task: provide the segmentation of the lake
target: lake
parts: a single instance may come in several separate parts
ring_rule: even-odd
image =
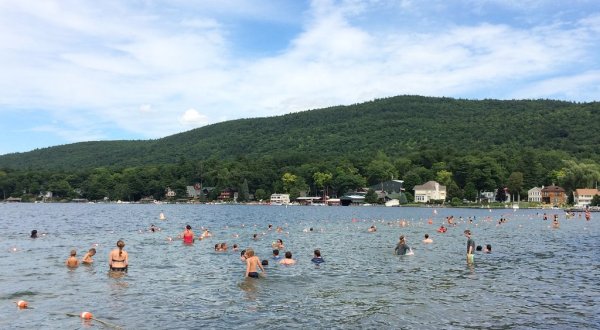
[[[246,328],[382,328],[387,329],[460,328],[537,329],[599,328],[600,285],[600,245],[599,212],[588,222],[578,214],[567,220],[562,210],[504,210],[440,208],[219,205],[61,204],[0,204],[0,328],[104,328],[103,324],[66,315],[89,311],[100,320],[129,329]],[[297,262],[293,267],[270,263],[266,268],[266,278],[244,279],[245,266],[237,252],[214,252],[214,244],[222,242],[253,248],[261,259],[271,259],[271,243],[280,237]],[[117,276],[108,272],[107,259],[119,238],[125,241],[130,264],[128,273]],[[80,259],[91,246],[97,249],[94,264],[70,270],[64,265],[70,250],[75,248]],[[465,229],[470,229],[477,245],[492,244],[492,254],[476,253],[474,265],[467,265]],[[198,236],[202,227],[209,228],[214,236],[189,246],[176,239],[188,223]],[[398,257],[392,253],[400,235],[405,235],[415,255]],[[551,221],[542,221],[543,212],[560,215],[560,229],[551,228]],[[435,231],[452,214],[458,224],[442,234]],[[321,250],[325,263],[315,267],[310,261],[315,248]],[[31,309],[17,309],[16,300],[27,300]],[[420,242],[426,232],[433,238],[432,245]],[[268,224],[283,227],[283,232],[268,231]],[[162,230],[154,233],[147,230],[152,223]],[[41,236],[30,240],[29,235],[34,228]],[[377,225],[377,232],[366,232],[371,225]],[[499,218],[507,218],[506,223],[498,224]],[[162,211],[167,220],[158,220]]]

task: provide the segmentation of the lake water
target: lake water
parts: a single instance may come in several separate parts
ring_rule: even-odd
[[[66,313],[92,312],[96,318],[130,329],[245,328],[401,328],[412,329],[435,328],[563,329],[568,328],[599,328],[600,285],[600,244],[599,213],[589,222],[576,215],[574,219],[566,219],[562,210],[547,210],[550,220],[555,212],[560,214],[560,229],[550,228],[551,221],[542,221],[543,210],[438,209],[416,208],[291,206],[82,204],[0,204],[0,328],[37,328],[58,329],[103,328],[101,323],[70,317]],[[268,265],[265,279],[244,279],[245,266],[235,252],[214,252],[214,244],[220,242],[254,248],[260,259],[270,259],[272,242],[280,237],[298,262],[295,266]],[[123,276],[111,276],[107,270],[107,255],[119,239],[124,239],[130,258],[129,272]],[[180,234],[187,223],[198,235],[202,226],[209,228],[215,236],[188,246],[166,239]],[[462,231],[470,228],[477,245],[492,244],[493,254],[476,254],[474,265],[467,265],[465,258],[466,240]],[[94,265],[68,270],[64,263],[71,249],[77,249],[79,258],[92,246],[98,246]],[[414,252],[414,256],[395,256],[393,251],[400,235],[404,235]],[[443,235],[435,231],[449,214],[459,222]],[[314,248],[319,248],[326,262],[319,267],[310,262]],[[14,302],[23,298],[33,309],[18,310]],[[421,241],[425,233],[429,233],[435,242],[425,246]],[[267,230],[268,223],[285,228],[283,233]],[[29,239],[32,228],[43,234],[37,239]],[[153,223],[163,229],[152,234],[147,228]],[[366,232],[373,223],[378,227],[377,233]],[[157,219],[162,211],[168,217],[164,222]],[[506,223],[498,225],[500,217],[508,218]],[[408,221],[407,227],[400,226],[400,219]],[[252,240],[253,233],[259,233],[260,240]],[[467,217],[477,217],[471,225]]]

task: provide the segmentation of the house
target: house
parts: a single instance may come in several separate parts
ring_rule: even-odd
[[[420,203],[427,203],[431,201],[444,201],[446,198],[446,187],[441,185],[435,181],[429,181],[422,185],[418,185],[413,187],[414,193],[415,202]]]
[[[270,202],[272,205],[275,204],[289,204],[290,202],[290,195],[288,194],[272,194],[270,198]]]
[[[404,181],[402,180],[389,180],[369,187],[369,189],[373,189],[375,191],[382,191],[388,193],[386,194],[398,193],[398,194],[403,192],[404,190],[403,185]]]
[[[562,187],[551,185],[552,186],[545,187],[541,189],[542,197],[542,203],[557,206],[566,204],[566,195],[565,191]]]
[[[492,191],[482,191],[479,196],[479,199],[481,203],[487,203],[494,202],[496,197],[496,192]]]
[[[543,185],[540,189],[540,187],[535,187],[528,190],[528,202],[534,202],[541,203],[542,201],[542,189],[544,188]]]
[[[576,189],[573,193],[575,207],[582,207],[589,206],[594,196],[595,195],[600,195],[600,191],[597,189]]]
[[[211,191],[215,189],[215,187],[202,187],[201,184],[197,183],[193,186],[186,186],[187,197],[195,199],[205,198]]]

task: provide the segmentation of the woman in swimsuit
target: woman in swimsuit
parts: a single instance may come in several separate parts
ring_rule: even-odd
[[[109,255],[109,269],[112,271],[119,271],[126,272],[128,268],[128,253],[123,250],[125,244],[121,239],[117,243],[118,248],[111,251]]]
[[[190,225],[186,225],[186,229],[184,231],[181,235],[184,244],[192,244],[194,241],[194,234]]]

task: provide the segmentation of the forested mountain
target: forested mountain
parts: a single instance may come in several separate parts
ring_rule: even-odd
[[[412,96],[398,96],[359,104],[306,111],[273,117],[235,120],[211,125],[156,140],[84,142],[0,156],[0,174],[45,173],[55,175],[81,173],[79,178],[65,179],[71,188],[83,190],[83,185],[93,172],[100,168],[112,175],[125,173],[129,168],[171,170],[168,176],[154,175],[153,180],[157,182],[154,195],[165,186],[178,187],[199,180],[214,186],[239,186],[246,178],[252,193],[259,188],[267,192],[289,188],[280,182],[282,173],[290,173],[302,179],[302,183],[315,191],[321,182],[313,177],[315,172],[333,174],[328,183],[338,194],[360,183],[334,185],[340,165],[369,184],[393,175],[405,179],[408,187],[428,179],[436,179],[441,174],[448,176],[446,183],[455,186],[455,196],[465,196],[466,191],[490,189],[507,184],[510,175],[515,172],[524,174],[524,186],[548,184],[563,177],[564,161],[589,164],[596,169],[600,160],[600,103],[577,103],[549,100],[469,100]],[[34,190],[48,186],[47,179],[39,178]],[[393,168],[377,169],[373,162],[389,163]],[[20,188],[14,183],[4,188],[12,194]],[[138,198],[153,191],[143,191],[130,198]],[[230,175],[218,175],[224,169],[231,171]]]
[[[300,112],[274,117],[236,120],[215,124],[156,140],[138,141],[110,141],[77,143],[0,156],[0,168],[62,170],[102,167],[122,167],[173,163],[182,157],[192,160],[211,158],[223,159],[241,157],[253,158],[268,155],[287,158],[294,157],[309,159],[316,157],[370,157],[377,149],[392,157],[425,151],[456,152],[463,154],[479,150],[517,150],[528,148],[543,150],[559,150],[579,159],[589,158],[597,160],[600,142],[600,103],[574,103],[546,100],[525,101],[471,100],[409,96],[398,96],[355,105]]]

